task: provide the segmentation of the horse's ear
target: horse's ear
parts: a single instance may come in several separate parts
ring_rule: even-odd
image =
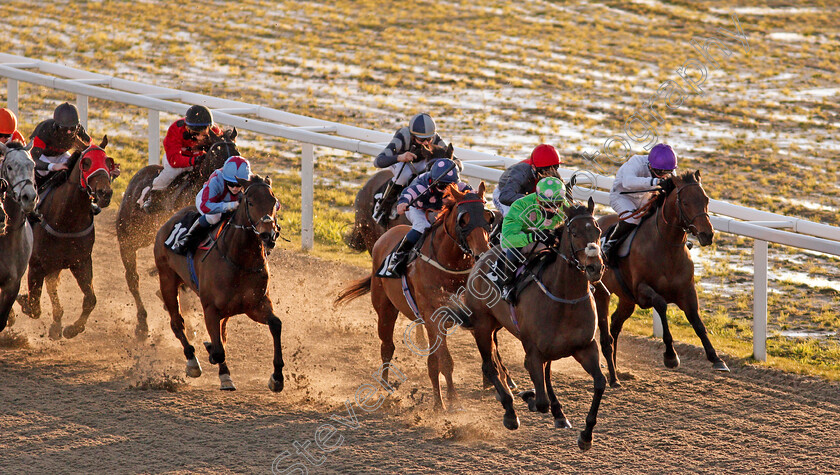
[[[234,141],[238,133],[235,127],[234,127],[226,134],[228,139],[231,141]]]
[[[107,135],[104,135],[102,140],[99,145],[100,148],[104,149],[106,148],[108,144],[108,140]]]
[[[237,181],[243,188],[244,189],[248,187],[250,183],[250,180],[244,180],[240,178],[237,177]]]
[[[595,204],[593,199],[591,195],[588,200],[588,210],[589,214],[592,214],[593,213]]]
[[[448,144],[446,151],[446,157],[451,159],[453,157],[454,153],[454,148],[452,144],[450,144],[452,143]]]
[[[479,196],[483,198],[485,193],[485,185],[484,181],[481,181],[478,188],[478,192]]]
[[[696,180],[698,183],[700,182],[701,174],[700,170],[697,170],[694,172],[694,176]]]
[[[87,172],[91,167],[92,163],[92,159],[88,157],[84,157],[81,162],[81,170],[85,172]]]
[[[8,152],[8,148],[5,144],[1,143],[0,144],[0,154],[4,155]]]
[[[264,182],[268,185],[270,186],[271,184],[271,180],[270,176],[266,176],[264,179]]]

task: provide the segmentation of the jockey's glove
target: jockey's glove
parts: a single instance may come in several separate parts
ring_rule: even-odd
[[[233,202],[229,202],[223,203],[221,207],[223,212],[229,212],[234,210],[238,208],[240,202],[236,201],[231,201]]]

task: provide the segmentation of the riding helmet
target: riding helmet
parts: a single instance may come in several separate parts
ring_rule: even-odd
[[[536,190],[537,200],[538,202],[551,204],[556,207],[565,203],[565,185],[561,179],[554,177],[547,177],[542,179],[537,183]]]
[[[206,107],[201,105],[192,105],[187,111],[185,118],[186,125],[192,127],[203,127],[210,126],[213,122],[212,112]]]
[[[53,119],[59,127],[70,129],[77,127],[80,123],[78,110],[77,110],[76,106],[66,102],[64,102],[55,108]]]
[[[535,167],[540,168],[560,165],[561,161],[558,153],[553,146],[546,144],[539,144],[532,152],[530,156],[531,164]]]
[[[223,179],[227,182],[232,183],[236,183],[237,179],[246,180],[250,180],[250,165],[247,159],[240,156],[231,156],[226,161],[222,168],[221,174]]]
[[[419,138],[426,138],[433,137],[436,132],[436,127],[435,123],[428,113],[421,113],[414,116],[409,123],[409,129],[411,134]]]
[[[438,159],[432,166],[430,173],[432,181],[437,181],[440,183],[457,183],[460,179],[459,172],[455,162],[449,159]]]
[[[673,170],[677,168],[677,156],[670,145],[662,144],[660,143],[653,147],[650,152],[648,157],[648,161],[651,168],[663,170]]]
[[[0,134],[5,134],[9,135],[14,133],[17,128],[17,119],[14,113],[10,110],[6,108],[2,108],[0,111]]]

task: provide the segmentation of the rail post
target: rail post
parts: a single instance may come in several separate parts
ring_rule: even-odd
[[[148,164],[153,165],[160,163],[160,128],[159,111],[151,109],[149,109],[148,114]]]
[[[754,351],[753,355],[756,360],[763,361],[767,360],[766,346],[767,326],[767,286],[768,252],[768,245],[767,241],[755,239],[754,244],[754,298],[753,321],[753,345]]]
[[[314,245],[314,221],[313,217],[314,197],[314,144],[308,143],[302,143],[302,150],[301,175],[301,244],[303,251],[308,251],[312,249]]]

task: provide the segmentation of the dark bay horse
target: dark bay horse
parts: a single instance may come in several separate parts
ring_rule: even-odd
[[[379,191],[381,187],[394,177],[393,173],[386,169],[378,172],[370,178],[357,194],[354,204],[355,216],[354,226],[350,232],[344,236],[345,243],[353,250],[371,252],[377,240],[389,229],[397,225],[410,223],[404,215],[399,215],[384,227],[373,219],[373,213],[376,202],[374,195]],[[451,144],[447,147],[431,144],[427,146],[414,146],[411,150],[414,154],[426,160],[438,158],[453,158],[454,148]]]
[[[697,237],[702,247],[712,244],[714,231],[708,215],[709,199],[700,182],[700,171],[693,171],[671,178],[662,183],[664,191],[656,199],[654,206],[639,226],[628,256],[620,260],[617,268],[608,268],[602,281],[610,293],[599,287],[595,295],[598,308],[602,350],[608,364],[611,386],[621,386],[616,374],[618,337],[624,323],[633,313],[636,306],[647,309],[653,307],[661,318],[665,346],[664,363],[667,368],[679,367],[679,358],[675,351],[667,320],[667,305],[674,302],[682,310],[702,343],[708,359],[715,370],[729,372],[728,367],[713,348],[699,314],[699,306],[694,277],[694,265],[686,244],[688,232]],[[610,215],[599,219],[599,225],[605,229],[618,221],[618,215]],[[616,310],[607,321],[610,294],[616,294],[619,299]]]
[[[178,212],[161,227],[156,236],[154,248],[155,263],[159,273],[160,287],[165,306],[170,315],[171,328],[182,344],[187,361],[187,376],[200,377],[201,368],[195,356],[195,350],[185,334],[184,320],[179,309],[178,290],[181,285],[187,285],[198,294],[203,308],[206,326],[211,342],[205,344],[212,364],[219,364],[219,376],[222,390],[235,390],[225,358],[226,327],[229,317],[244,313],[257,322],[268,326],[274,342],[274,370],[269,380],[269,388],[276,392],[282,391],[284,384],[282,369],[284,365],[281,347],[281,321],[274,313],[268,290],[269,272],[266,256],[274,246],[278,234],[275,216],[277,201],[271,189],[270,179],[253,176],[249,181],[239,180],[244,190],[239,205],[214,245],[208,249],[195,252],[193,264],[197,282],[192,281],[189,258],[173,253],[165,243],[172,237],[174,227],[187,212],[195,211],[195,207],[188,207]]]
[[[420,319],[414,321],[416,325],[424,324],[431,346],[414,352],[427,357],[428,372],[432,383],[435,409],[442,409],[439,375],[443,373],[447,383],[448,402],[453,405],[458,398],[452,378],[454,364],[446,343],[446,336],[452,331],[447,324],[448,319],[435,312],[448,303],[448,299],[461,290],[477,257],[488,250],[489,231],[495,215],[484,207],[484,183],[482,182],[476,192],[461,193],[452,185],[445,192],[444,207],[431,227],[420,250],[422,255],[407,267],[405,281],[416,304]],[[340,292],[335,304],[343,304],[370,292],[372,303],[378,315],[378,332],[381,343],[381,356],[383,363],[390,363],[395,349],[393,333],[399,313],[409,316],[415,314],[403,292],[401,279],[378,278],[375,274],[387,256],[409,231],[410,226],[397,226],[387,231],[376,243],[372,252],[372,275],[352,283]],[[387,365],[382,377],[387,381],[388,375]],[[457,323],[450,318],[448,324]]]
[[[537,279],[522,290],[517,304],[514,308],[500,298],[499,289],[486,278],[495,257],[493,252],[479,260],[470,276],[465,305],[474,324],[473,334],[482,358],[482,371],[495,387],[505,411],[504,426],[511,430],[519,428],[519,420],[513,407],[513,396],[507,383],[509,376],[498,355],[494,334],[503,327],[520,340],[526,353],[525,365],[535,386],[535,396],[532,392],[525,398],[531,411],[548,412],[550,407],[557,428],[571,428],[551,385],[551,361],[570,356],[574,357],[594,379],[594,393],[584,429],[579,435],[578,444],[582,451],[591,448],[592,434],[606,380],[600,369],[598,346],[595,340],[596,322],[596,309],[589,285],[601,279],[604,268],[599,245],[600,230],[592,214],[594,203],[590,197],[588,206],[577,205],[564,208],[566,219],[563,225],[554,231],[559,243],[548,252],[556,252],[557,257],[537,273]]]
[[[139,340],[148,338],[147,312],[140,297],[136,257],[137,250],[151,244],[158,229],[177,210],[194,204],[196,196],[205,182],[215,170],[222,167],[226,159],[239,153],[234,142],[237,132],[235,128],[225,131],[222,136],[215,135],[211,128],[209,140],[212,144],[198,165],[182,179],[175,181],[164,196],[164,202],[160,210],[151,214],[144,211],[138,203],[144,190],[149,187],[162,169],[162,165],[149,165],[143,168],[133,176],[127,187],[120,206],[116,223],[116,228],[122,261],[124,265],[127,284],[137,306],[137,323],[135,334]]]
[[[34,210],[37,203],[37,194],[34,184],[34,171],[35,163],[29,154],[32,144],[24,148],[23,143],[11,142],[5,145],[0,143],[0,152],[4,156],[0,163],[0,193],[2,206],[5,210],[4,222],[5,228],[0,233],[0,297],[0,332],[6,327],[7,323],[11,326],[10,315],[13,304],[18,295],[22,277],[27,268],[32,249],[33,241],[32,229],[26,219],[26,215]]]
[[[60,339],[62,334],[61,320],[63,313],[57,291],[59,272],[64,269],[70,269],[84,295],[82,313],[77,321],[63,330],[64,337],[73,338],[84,330],[86,321],[97,303],[92,286],[92,251],[95,239],[94,218],[91,208],[91,202],[95,202],[101,209],[110,205],[112,173],[116,168],[113,159],[107,156],[104,150],[108,142],[106,135],[99,146],[91,145],[82,151],[75,152],[68,161],[69,176],[65,182],[56,186],[41,198],[39,209],[43,216],[42,221],[33,227],[34,245],[29,264],[28,284],[29,294],[18,297],[23,312],[33,318],[39,318],[41,313],[40,298],[45,277],[53,311],[53,322],[49,330],[50,339]]]

